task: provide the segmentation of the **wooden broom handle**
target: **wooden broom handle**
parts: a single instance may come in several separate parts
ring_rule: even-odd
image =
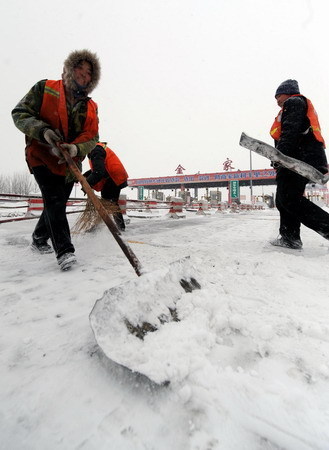
[[[96,195],[70,155],[67,150],[63,149],[58,142],[57,146],[64,158],[69,168],[72,173],[80,183],[83,189],[108,228],[117,242],[138,276],[142,276],[142,267],[140,262],[128,244],[126,244],[120,236],[120,232],[110,216],[104,207],[99,199]]]

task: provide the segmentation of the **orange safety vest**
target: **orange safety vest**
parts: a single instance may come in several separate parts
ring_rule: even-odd
[[[68,118],[64,86],[62,80],[47,80],[45,85],[42,103],[40,111],[40,119],[50,125],[53,130],[58,129],[62,135],[66,143],[69,131],[68,126]],[[66,175],[66,164],[58,164],[58,158],[51,154],[49,145],[43,143],[33,138],[28,144],[26,150],[26,154],[27,162],[31,168],[42,165],[46,165],[55,175]],[[70,143],[75,144],[86,142],[94,138],[98,131],[98,126],[97,105],[93,100],[89,99],[87,103],[87,113],[82,132]],[[74,158],[76,162],[80,158]]]
[[[105,162],[104,162],[106,170],[116,185],[119,186],[123,183],[127,181],[128,175],[123,165],[117,155],[108,147],[107,147],[105,143],[97,143],[97,145],[102,147],[106,153]],[[97,191],[101,191],[104,186],[106,182],[106,177],[97,183],[92,187]],[[93,167],[91,159],[89,159],[89,163],[92,171]]]
[[[325,142],[323,136],[322,138],[321,130],[319,122],[317,113],[311,101],[305,97],[307,104],[307,116],[310,122],[310,126],[309,130],[311,130],[318,141],[323,143],[325,147]],[[271,137],[276,140],[279,140],[281,135],[281,123],[283,108],[282,108],[278,115],[275,119],[270,131]],[[291,97],[298,96],[303,96],[299,94],[295,94]]]

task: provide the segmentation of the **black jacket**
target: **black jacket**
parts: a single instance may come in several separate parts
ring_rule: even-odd
[[[109,178],[109,175],[105,167],[106,152],[102,146],[97,145],[88,155],[88,157],[91,161],[93,166],[93,170],[87,171],[84,175],[87,179],[87,181],[92,187],[104,178]]]
[[[327,160],[323,144],[316,139],[311,130],[309,130],[310,122],[307,116],[307,102],[304,96],[289,97],[284,103],[281,124],[281,135],[279,140],[275,143],[276,148],[284,154],[303,161],[311,165],[319,170],[323,173],[328,173]]]
[[[87,155],[90,160],[92,164],[93,169],[86,172],[84,174],[90,186],[92,187],[96,184],[103,179],[106,179],[108,184],[111,185],[116,186],[112,179],[107,171],[105,164],[106,156],[106,152],[102,146],[98,145]],[[119,186],[117,186],[120,189],[122,189],[128,185],[127,180]]]

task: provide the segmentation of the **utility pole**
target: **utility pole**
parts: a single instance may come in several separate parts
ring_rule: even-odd
[[[253,192],[252,175],[252,152],[250,149],[250,192],[251,204],[253,201]]]

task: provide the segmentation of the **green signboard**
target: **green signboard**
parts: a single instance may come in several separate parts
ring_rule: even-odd
[[[138,200],[144,200],[144,186],[138,186]]]
[[[230,196],[232,200],[235,199],[239,199],[240,195],[239,190],[239,181],[237,180],[232,180],[234,181],[230,181]]]

